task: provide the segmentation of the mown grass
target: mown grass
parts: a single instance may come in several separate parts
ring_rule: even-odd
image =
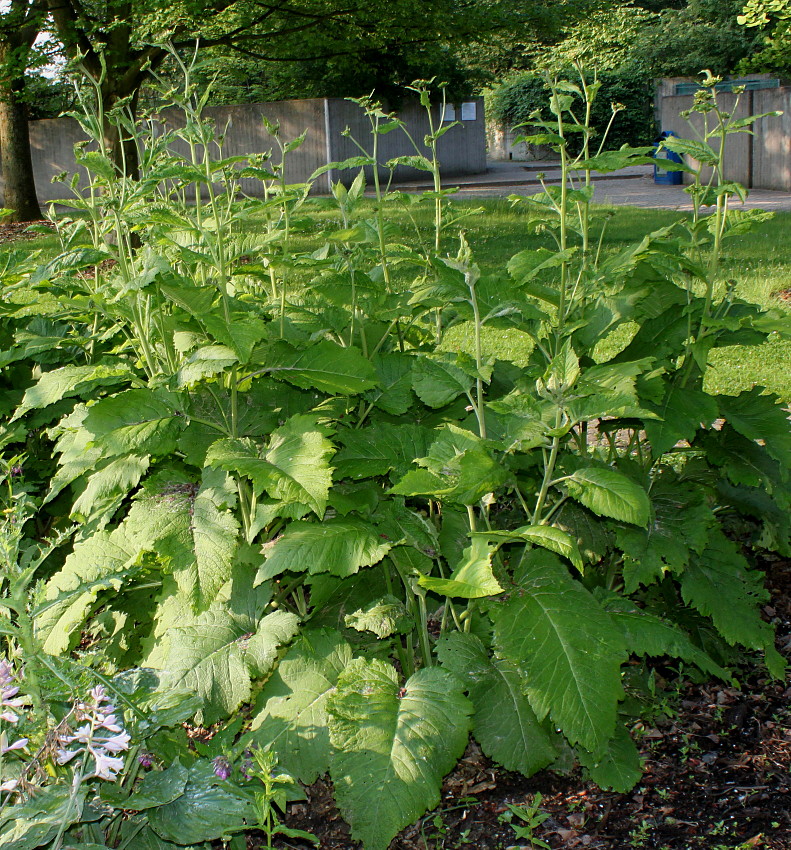
[[[790,309],[775,293],[791,288],[791,213],[786,212],[760,224],[751,232],[726,241],[721,263],[721,281],[734,280],[738,297],[767,307]],[[482,272],[507,274],[506,265],[511,256],[520,250],[553,245],[550,235],[529,232],[525,209],[504,199],[454,201],[453,209],[466,215],[456,228],[464,231]],[[757,384],[791,402],[791,340],[772,339],[760,346],[712,350],[710,357],[711,367],[706,379],[708,391],[733,394]],[[602,244],[604,252],[616,252],[640,240],[644,235],[683,219],[684,213],[628,207],[597,207],[594,219],[594,237],[597,241],[602,228],[606,224]],[[314,223],[303,231],[296,242],[297,250],[317,248],[324,234],[338,226],[338,215],[328,199],[311,199],[306,207]],[[416,227],[423,238],[431,240],[432,228],[431,212],[428,206],[418,208],[412,221],[397,202],[388,202],[387,219],[395,225],[394,239],[410,242]],[[531,347],[529,337],[517,331],[485,333],[485,343],[490,354],[519,363],[526,363]],[[27,241],[6,242],[0,245],[0,252],[15,249],[39,250],[43,259],[57,252],[57,239],[48,235]],[[450,349],[473,350],[472,329],[463,325],[451,328],[443,344]],[[606,341],[596,352],[601,358],[610,355],[628,341],[628,328]],[[455,237],[449,236],[442,248],[451,253],[456,251]],[[361,215],[370,215],[370,207],[366,201]],[[401,284],[408,287],[409,279],[402,279]]]

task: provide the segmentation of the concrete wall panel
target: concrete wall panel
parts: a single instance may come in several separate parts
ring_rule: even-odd
[[[222,155],[230,156],[272,152],[273,162],[281,161],[277,145],[264,126],[262,117],[280,124],[280,138],[287,142],[308,131],[302,146],[288,154],[286,178],[289,183],[305,183],[316,169],[330,161],[339,161],[359,154],[351,141],[341,135],[347,125],[365,148],[370,149],[371,139],[367,117],[355,104],[341,99],[311,99],[207,108],[204,113],[225,136]],[[66,172],[70,175],[78,171],[73,154],[74,145],[85,138],[78,123],[70,117],[30,122],[30,130],[34,172],[39,200],[44,202],[71,197],[71,193],[65,185],[50,182],[55,175]],[[475,119],[454,127],[439,140],[439,153],[443,174],[449,176],[480,173],[486,171],[486,148],[483,100],[477,99]],[[428,132],[428,120],[418,102],[406,101],[399,114],[423,152],[427,152],[422,140]],[[380,137],[380,162],[398,156],[414,154],[414,150],[402,130],[397,130]],[[353,180],[354,172],[336,173],[319,178],[313,188],[314,192],[329,192],[329,179]],[[160,117],[165,127],[183,127],[183,119],[177,110],[163,110]],[[254,197],[264,193],[260,181],[247,178],[241,181],[242,191]],[[415,169],[398,166],[394,178],[396,182],[428,175]],[[189,150],[185,142],[177,141],[172,147],[184,155]],[[84,171],[80,178],[84,185]]]
[[[474,100],[476,117],[451,128],[438,142],[438,155],[443,176],[453,176],[486,172],[486,140],[483,99]],[[359,150],[344,132],[347,127],[351,134],[367,151],[371,150],[372,140],[369,121],[362,110],[351,102],[338,99],[329,99],[329,141],[332,161],[342,161],[360,154]],[[429,122],[424,109],[415,100],[403,103],[397,115],[407,124],[409,132],[423,154],[428,155],[430,150],[422,143],[429,130]],[[379,161],[384,162],[396,156],[413,155],[415,151],[400,128],[379,137]],[[405,166],[397,166],[394,175],[394,182],[403,182],[429,176],[424,172]],[[435,125],[439,124],[441,106],[435,103],[432,107]],[[344,176],[333,173],[332,179],[352,180],[355,172],[347,172]],[[380,177],[387,179],[388,171],[380,167]],[[457,118],[460,114],[460,106],[455,109]]]

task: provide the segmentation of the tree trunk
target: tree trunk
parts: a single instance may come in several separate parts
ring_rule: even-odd
[[[21,222],[43,219],[36,193],[30,147],[28,122],[25,106],[20,101],[19,95],[24,85],[24,80],[0,79],[0,165],[4,186],[4,206],[15,211],[9,220]],[[9,48],[7,44],[0,44],[0,67],[5,66],[6,54]]]

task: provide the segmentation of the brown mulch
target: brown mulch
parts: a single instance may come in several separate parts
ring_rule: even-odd
[[[48,220],[41,220],[30,222],[12,222],[0,223],[0,244],[22,240],[38,238],[41,236],[41,232],[31,231],[29,229],[32,225],[42,226],[54,231],[54,224]]]
[[[791,684],[771,680],[762,667],[742,672],[739,688],[716,684],[699,685],[681,681],[667,707],[648,727],[636,727],[635,734],[646,766],[643,778],[629,794],[601,791],[576,771],[566,776],[543,772],[529,779],[497,768],[473,743],[455,770],[444,781],[441,806],[401,833],[390,845],[390,850],[505,850],[511,848],[530,850],[529,841],[517,839],[503,817],[507,803],[528,804],[541,792],[541,810],[550,816],[533,834],[553,848],[589,848],[593,850],[721,850],[725,848],[791,850]],[[329,780],[320,780],[307,789],[308,801],[291,806],[287,824],[318,836],[321,850],[358,850],[334,804]],[[791,562],[776,560],[767,566],[772,599],[763,612],[776,625],[779,651],[791,659]],[[288,842],[276,846],[301,849],[310,846]]]
[[[791,289],[783,289],[785,290],[780,290],[774,293],[773,292],[774,296],[786,301],[791,301]]]

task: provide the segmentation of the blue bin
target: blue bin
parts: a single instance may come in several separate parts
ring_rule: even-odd
[[[654,180],[655,184],[671,185],[680,185],[683,181],[683,172],[679,171],[670,171],[655,165],[654,168]],[[678,154],[665,149],[659,150],[659,146],[663,140],[669,137],[678,135],[671,131],[663,131],[654,143],[654,150],[653,157],[656,159],[666,159],[672,162],[678,163],[682,163],[682,157]]]

